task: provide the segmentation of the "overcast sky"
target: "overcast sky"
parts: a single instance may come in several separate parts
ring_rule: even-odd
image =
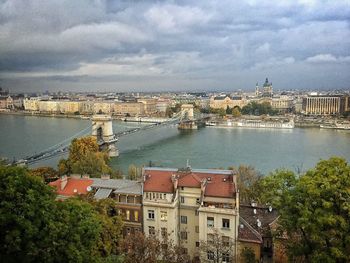
[[[132,0],[117,1],[89,0],[29,0],[0,0],[0,86],[15,91],[56,91],[60,90],[81,91],[165,91],[238,90],[253,90],[256,82],[263,83],[266,76],[272,81],[274,89],[333,89],[350,88],[350,0],[331,0],[327,1],[307,0],[247,0],[243,1],[225,0],[162,1]]]

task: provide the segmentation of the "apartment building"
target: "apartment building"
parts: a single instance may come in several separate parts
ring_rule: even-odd
[[[237,239],[238,235],[239,215],[239,204],[238,193],[236,190],[236,176],[232,170],[218,170],[196,169],[187,168],[183,169],[159,168],[150,167],[143,170],[143,194],[144,231],[146,235],[155,235],[160,239],[167,237],[173,240],[175,244],[182,245],[187,253],[193,258],[197,259],[204,258],[211,260],[212,251],[205,251],[204,253],[199,249],[201,242],[210,242],[211,237],[217,232],[221,235],[223,240],[228,240],[233,241],[234,245],[229,255],[224,255],[220,262],[230,262],[236,260],[238,248]]]
[[[148,98],[144,98],[142,99],[138,99],[137,102],[140,102],[144,104],[144,110],[146,115],[151,115],[156,113],[157,111],[157,101],[156,99]]]
[[[145,111],[145,107],[143,103],[139,102],[116,102],[114,106],[114,110],[115,114],[122,115],[135,116],[144,115]]]

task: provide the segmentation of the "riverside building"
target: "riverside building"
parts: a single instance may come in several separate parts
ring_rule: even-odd
[[[341,113],[344,112],[345,104],[346,97],[339,95],[332,95],[334,96],[326,95],[312,95],[302,99],[304,100],[303,101],[302,108],[302,113],[306,114],[307,115],[336,115]]]
[[[234,172],[230,170],[191,169],[190,167],[182,169],[160,168],[149,167],[143,169],[143,224],[145,235],[155,235],[161,240],[164,238],[172,239],[175,244],[180,245],[184,248],[185,252],[195,259],[200,259],[211,260],[214,251],[200,251],[200,242],[209,242],[216,231],[223,239],[233,244],[232,249],[229,254],[221,255],[223,257],[220,262],[237,262],[238,243],[237,243],[239,219],[239,202],[238,193],[236,189],[236,176]]]

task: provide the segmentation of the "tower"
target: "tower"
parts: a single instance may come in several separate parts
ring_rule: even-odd
[[[260,95],[259,90],[259,86],[257,81],[255,89],[255,96],[258,97]]]
[[[113,133],[112,120],[111,116],[107,115],[95,115],[91,118],[92,122],[92,136],[96,136],[97,142],[100,148],[100,150],[107,150],[108,153],[110,157],[117,157],[119,154],[118,150],[115,144],[118,140]]]

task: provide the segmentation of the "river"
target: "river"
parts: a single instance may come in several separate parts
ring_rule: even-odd
[[[314,128],[276,129],[222,128],[206,127],[196,131],[184,132],[179,131],[175,126],[168,126],[145,131],[120,138],[117,144],[120,154],[118,158],[112,159],[111,164],[113,168],[120,169],[125,172],[130,164],[143,165],[149,165],[150,161],[154,165],[166,167],[185,167],[188,159],[191,166],[195,168],[225,168],[241,164],[252,165],[258,170],[265,174],[278,168],[287,168],[295,171],[300,169],[304,171],[314,166],[321,159],[326,159],[332,156],[338,156],[343,157],[350,161],[350,131],[344,131]],[[91,125],[90,121],[77,119],[10,115],[0,114],[0,156],[12,159],[19,159],[45,149],[68,138]],[[114,120],[113,127],[115,132],[148,124],[128,123]],[[36,166],[48,165],[56,167],[58,161],[62,156],[33,165]]]

